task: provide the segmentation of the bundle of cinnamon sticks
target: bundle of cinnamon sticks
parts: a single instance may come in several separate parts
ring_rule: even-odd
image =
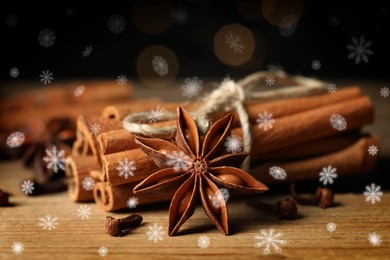
[[[373,169],[377,158],[368,154],[368,147],[375,145],[380,149],[380,137],[361,133],[362,127],[374,121],[373,107],[369,97],[363,94],[359,87],[343,88],[332,94],[320,94],[308,97],[291,98],[260,103],[252,101],[245,104],[251,126],[252,141],[250,173],[265,184],[287,181],[295,181],[318,178],[322,168],[331,165],[336,168],[338,176],[366,173]],[[72,156],[67,159],[66,172],[70,180],[69,194],[72,201],[95,201],[99,207],[106,211],[113,211],[133,206],[135,202],[139,205],[154,203],[171,199],[175,191],[144,195],[134,195],[132,190],[135,185],[158,169],[154,163],[135,143],[133,134],[122,128],[121,122],[128,114],[141,111],[150,111],[158,107],[174,113],[178,103],[157,103],[153,101],[134,101],[126,105],[112,105],[105,108],[100,116],[80,115],[77,120],[77,139],[73,147]],[[273,114],[274,121],[272,129],[261,128],[256,120],[265,111]],[[268,172],[271,165],[283,168],[288,175],[284,181],[273,178]],[[340,115],[346,120],[346,126],[342,131],[332,125],[330,118],[335,114]],[[243,132],[236,115],[231,134],[243,138]],[[175,124],[175,120],[150,123],[156,126],[171,126]],[[90,131],[92,124],[99,124],[101,129],[100,134],[95,134]],[[222,116],[226,112],[219,112],[212,116],[212,121]],[[190,104],[190,109],[200,104]],[[91,187],[90,183],[94,183],[93,190]]]

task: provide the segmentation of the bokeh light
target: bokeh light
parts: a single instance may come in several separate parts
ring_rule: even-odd
[[[295,16],[298,21],[303,13],[304,8],[304,4],[302,0],[292,0],[288,1],[276,0],[262,0],[262,9],[264,18],[272,25],[276,26],[280,26],[283,19],[288,16]]]

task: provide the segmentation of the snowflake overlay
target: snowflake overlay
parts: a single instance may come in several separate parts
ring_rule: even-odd
[[[324,185],[331,184],[333,184],[335,178],[337,178],[336,168],[335,168],[330,165],[326,167],[323,167],[322,171],[319,174],[320,178],[319,180],[321,183],[322,181]]]
[[[162,226],[157,225],[155,222],[153,226],[148,225],[149,231],[146,232],[149,241],[153,240],[155,244],[156,243],[160,240],[160,241],[163,240],[163,237],[165,233],[162,230]]]
[[[80,206],[77,211],[78,213],[78,215],[82,220],[87,219],[88,219],[91,214],[91,208],[89,206],[85,205],[80,205]]]
[[[243,53],[243,52],[245,49],[246,48],[245,45],[241,44],[241,38],[240,36],[236,36],[231,32],[227,33],[229,34],[225,34],[225,42],[228,46],[231,49],[236,53]]]
[[[99,134],[101,130],[101,129],[100,125],[95,123],[96,124],[93,124],[90,128],[91,133],[95,135]]]
[[[201,235],[198,239],[198,246],[203,249],[206,248],[208,248],[210,244],[210,239],[209,237],[205,235]]]
[[[127,207],[131,209],[136,208],[139,203],[139,199],[136,197],[130,197],[127,201]]]
[[[241,152],[243,144],[240,137],[236,136],[232,135],[234,136],[229,136],[226,141],[225,144],[227,152],[235,153],[240,152]]]
[[[287,177],[287,173],[286,172],[283,168],[277,166],[273,166],[269,168],[269,174],[275,179],[279,180],[283,180]]]
[[[331,93],[332,94],[336,93],[337,89],[336,84],[333,83],[329,83],[327,89],[328,89],[328,93]]]
[[[74,92],[74,96],[77,97],[81,96],[84,92],[85,90],[85,86],[83,85],[81,85],[77,87]]]
[[[87,57],[91,54],[93,49],[92,45],[88,45],[90,46],[86,46],[84,50],[82,51],[82,55],[83,57]]]
[[[193,165],[190,157],[183,152],[182,151],[176,152],[178,151],[173,151],[169,154],[167,154],[168,159],[166,164],[169,166],[174,167],[172,168],[176,171],[185,171],[189,170],[192,166]]]
[[[189,14],[186,8],[181,7],[181,8],[174,9],[171,14],[172,22],[179,25],[182,25],[187,23],[190,15]]]
[[[47,156],[42,159],[47,163],[47,168],[49,169],[53,168],[53,169],[55,173],[57,172],[59,168],[63,170],[65,170],[65,169],[64,165],[66,160],[64,156],[65,156],[65,154],[64,150],[62,150],[57,153],[57,149],[56,146],[53,146],[52,150],[47,150],[46,148],[46,154]]]
[[[23,253],[24,249],[24,244],[18,241],[13,243],[11,249],[12,247],[12,251],[15,255],[19,255]]]
[[[32,194],[33,190],[35,189],[34,184],[31,180],[24,180],[21,185],[21,191],[27,195],[30,194]]]
[[[265,81],[266,85],[269,86],[273,86],[275,82],[274,76],[272,75],[267,75]]]
[[[280,253],[281,251],[281,247],[279,246],[287,244],[287,241],[283,239],[283,234],[280,232],[274,234],[275,230],[273,229],[269,229],[268,233],[266,230],[262,229],[261,231],[260,229],[260,234],[255,236],[254,238],[260,240],[260,242],[254,244],[256,248],[261,248],[264,244],[265,246],[263,253],[268,254],[271,252],[271,248],[273,248],[276,252]]]
[[[152,60],[152,64],[153,68],[154,71],[161,76],[164,76],[168,74],[169,67],[167,62],[163,57],[159,56],[154,56]]]
[[[89,191],[93,189],[95,185],[95,180],[91,177],[88,176],[83,179],[82,185],[85,190]]]
[[[336,224],[332,222],[330,222],[327,224],[327,228],[328,232],[332,233],[336,231]]]
[[[164,114],[165,110],[161,108],[159,107],[161,106],[157,106],[157,108],[150,111],[150,115],[148,117],[148,122],[150,123],[154,123],[158,121],[160,121]]]
[[[340,25],[340,15],[336,14],[331,14],[329,18],[329,23],[330,25],[335,27],[336,26]]]
[[[17,131],[19,132],[14,132],[10,134],[7,138],[6,143],[10,148],[19,147],[25,140],[25,138],[24,133]]]
[[[14,67],[10,69],[10,76],[13,78],[17,78],[19,76],[19,72],[18,68]]]
[[[375,247],[379,247],[381,244],[382,243],[381,236],[377,234],[374,232],[373,232],[369,234],[368,239],[369,243],[373,246]]]
[[[199,80],[198,77],[193,77],[192,79],[188,78],[185,80],[185,84],[181,86],[181,88],[183,92],[183,96],[186,96],[190,98],[198,95],[199,93],[202,89],[202,80]]]
[[[116,169],[119,171],[119,176],[124,176],[125,180],[126,179],[130,176],[134,176],[134,171],[136,170],[136,166],[134,165],[134,161],[129,161],[126,157],[124,161],[119,161],[119,165]]]
[[[275,119],[273,119],[273,114],[268,112],[269,111],[265,111],[261,113],[260,112],[257,119],[256,120],[257,124],[258,122],[258,127],[266,131],[273,128],[273,125],[275,121]]]
[[[40,227],[45,230],[51,230],[56,228],[59,223],[57,222],[58,218],[54,217],[53,219],[50,215],[46,215],[46,217],[43,217],[39,218],[40,223],[39,224]]]
[[[353,45],[347,45],[347,49],[351,52],[348,56],[349,59],[355,59],[355,62],[357,65],[360,64],[361,60],[366,61],[364,62],[368,63],[368,55],[372,55],[374,53],[370,48],[372,41],[366,42],[364,36],[360,36],[362,37],[358,41],[357,39],[353,37],[352,40]]]
[[[298,20],[296,16],[294,15],[286,15],[281,21],[279,27],[279,31],[281,36],[284,37],[288,37],[292,35],[295,31],[297,27]]]
[[[374,204],[381,201],[381,197],[383,194],[383,193],[380,186],[376,186],[373,182],[371,185],[372,186],[366,186],[366,192],[365,190],[363,194],[366,198],[366,202],[370,202],[373,204]]]
[[[12,15],[8,15],[6,19],[6,24],[10,27],[15,27],[18,21],[17,17],[15,15],[11,14]]]
[[[368,151],[369,155],[373,156],[377,155],[378,151],[378,150],[377,146],[373,145],[371,145],[370,147],[369,145]]]
[[[212,197],[212,203],[215,208],[221,208],[221,206],[228,202],[230,195],[229,190],[226,188],[220,188],[219,191],[221,192],[216,192]]]
[[[315,70],[319,70],[321,67],[321,62],[320,61],[316,59],[317,60],[313,60],[312,63],[312,69]]]
[[[126,84],[127,84],[127,77],[124,75],[122,74],[118,76],[117,79],[117,83],[122,86]]]
[[[347,122],[344,117],[338,114],[332,114],[330,118],[330,122],[333,128],[339,131],[341,131],[345,130],[347,126]]]
[[[40,79],[41,77],[40,81],[44,83],[42,84],[51,84],[52,80],[54,79],[53,74],[53,73],[48,70],[44,71],[43,70],[41,75],[40,73]]]
[[[103,246],[101,246],[98,250],[99,255],[102,256],[106,256],[108,254],[108,250],[107,247]]]
[[[126,22],[123,16],[121,15],[114,15],[110,17],[108,21],[108,27],[110,31],[116,34],[118,34],[124,31],[126,27]]]
[[[53,31],[49,29],[42,29],[38,35],[38,40],[41,45],[47,48],[52,46],[53,45],[54,45],[56,37]]]
[[[384,98],[388,97],[390,93],[389,88],[385,87],[383,87],[382,89],[381,87],[380,94],[383,98]]]

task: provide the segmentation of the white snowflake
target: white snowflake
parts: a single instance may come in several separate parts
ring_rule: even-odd
[[[95,180],[91,177],[87,176],[89,177],[85,177],[82,182],[82,185],[85,190],[89,191],[93,189],[95,185]]]
[[[106,256],[108,254],[108,250],[107,247],[103,246],[101,246],[98,250],[99,255],[102,256]]]
[[[283,180],[287,177],[287,173],[286,172],[283,168],[277,166],[273,166],[269,168],[269,174],[275,179],[279,180]]]
[[[225,42],[228,46],[231,49],[236,53],[243,53],[243,52],[245,49],[246,48],[245,45],[241,44],[241,37],[239,36],[234,36],[232,32],[228,32],[228,34],[225,34]]]
[[[202,80],[199,80],[198,77],[194,77],[191,79],[192,78],[188,78],[185,80],[185,84],[181,86],[181,88],[183,92],[183,96],[186,96],[190,98],[194,96],[197,96],[202,89]]]
[[[319,180],[321,183],[322,181],[324,185],[331,184],[333,184],[335,178],[337,178],[337,174],[336,171],[338,170],[330,165],[326,167],[323,167],[322,171],[319,174],[320,178]]]
[[[10,148],[19,147],[25,141],[25,137],[24,133],[17,131],[19,132],[14,132],[10,134],[7,138],[6,143]]]
[[[332,222],[330,222],[327,224],[327,228],[328,232],[332,232],[331,233],[336,231],[336,224]]]
[[[152,60],[152,64],[153,68],[154,71],[161,76],[164,76],[168,74],[169,67],[167,62],[163,57],[159,56],[154,56]]]
[[[294,15],[290,15],[292,14],[285,16],[281,21],[279,27],[279,31],[282,37],[288,37],[292,35],[295,31],[297,27],[298,22],[298,18]]]
[[[131,209],[136,208],[139,203],[139,199],[136,197],[130,197],[127,201],[127,207]]]
[[[82,56],[85,57],[87,57],[92,53],[93,49],[92,45],[88,45],[90,46],[85,46],[85,48],[82,52]]]
[[[227,152],[235,153],[240,152],[241,152],[243,144],[240,137],[236,136],[232,135],[234,136],[229,136],[226,141],[225,144]]]
[[[32,194],[33,190],[35,189],[34,184],[31,180],[24,180],[21,185],[21,191],[25,193],[26,195],[31,194]]]
[[[183,152],[182,151],[176,152],[178,151],[172,151],[171,153],[167,154],[167,157],[168,159],[166,164],[169,166],[174,167],[172,168],[176,171],[186,171],[192,167],[192,161],[190,157]]]
[[[332,94],[336,93],[337,89],[336,84],[333,83],[329,83],[327,89],[328,89],[328,93],[331,93]]]
[[[321,63],[320,61],[316,59],[317,60],[313,60],[311,66],[312,64],[312,69],[315,70],[319,70],[321,67]]]
[[[186,8],[182,7],[174,9],[173,10],[171,14],[172,22],[179,25],[182,25],[187,23],[190,15],[189,14]]]
[[[381,237],[380,235],[375,233],[376,232],[373,232],[369,234],[368,239],[369,243],[373,246],[375,247],[379,247],[380,246],[382,242]]]
[[[206,248],[208,248],[210,244],[210,239],[209,237],[205,235],[201,235],[198,239],[198,246],[203,249]]]
[[[219,191],[221,192],[216,192],[212,197],[212,203],[215,208],[220,208],[223,204],[228,202],[230,195],[229,190],[226,188],[220,188]]]
[[[373,156],[377,155],[378,151],[378,149],[376,145],[371,145],[370,147],[369,145],[368,152],[371,156]]]
[[[121,15],[112,15],[108,20],[108,27],[111,32],[118,34],[124,31],[126,27],[126,23],[125,18]]]
[[[59,168],[63,170],[65,170],[65,169],[64,165],[66,160],[65,157],[65,152],[66,151],[62,150],[57,153],[57,149],[56,146],[52,146],[54,147],[50,150],[47,150],[46,148],[46,156],[42,159],[47,163],[47,168],[49,169],[53,168],[53,169],[55,173],[57,172]]]
[[[366,191],[363,193],[366,198],[366,202],[370,202],[373,204],[374,204],[381,201],[381,197],[383,194],[383,193],[380,186],[376,186],[373,182],[371,185],[372,186],[366,186]]]
[[[266,131],[273,128],[273,125],[275,121],[275,119],[273,119],[273,114],[268,112],[269,111],[265,111],[261,113],[260,112],[257,119],[256,120],[257,124],[258,122],[258,127]]]
[[[134,171],[136,170],[136,166],[134,165],[134,161],[129,161],[126,157],[124,161],[119,161],[119,165],[116,169],[119,171],[119,176],[124,176],[125,180],[126,179],[130,176],[134,176]]]
[[[275,234],[274,235],[275,230],[273,229],[269,229],[268,232],[266,230],[262,229],[261,231],[260,229],[260,234],[255,236],[254,238],[260,240],[260,242],[256,243],[255,244],[255,248],[261,248],[264,244],[265,246],[264,251],[262,251],[266,254],[270,254],[272,247],[276,252],[280,253],[281,251],[281,247],[279,246],[287,244],[287,241],[283,239],[283,233],[279,232]]]
[[[332,114],[330,118],[330,122],[333,128],[339,131],[342,131],[346,129],[347,127],[347,122],[345,118],[339,114]]]
[[[48,70],[44,71],[42,71],[42,74],[40,74],[41,79],[40,80],[43,84],[47,85],[45,84],[51,84],[51,81],[54,79],[53,74],[53,73]]]
[[[41,45],[47,48],[52,46],[53,45],[54,45],[56,37],[54,32],[52,30],[48,29],[42,29],[38,35],[38,40]]]
[[[166,232],[162,231],[162,226],[157,225],[155,222],[153,226],[149,225],[149,227],[148,225],[149,231],[146,232],[149,241],[153,240],[155,242],[153,243],[157,243],[159,240],[163,240],[163,237],[165,233]]]
[[[18,68],[14,67],[10,69],[10,76],[13,78],[17,78],[19,76],[19,72]]]
[[[18,241],[13,243],[11,249],[12,247],[12,251],[15,255],[19,255],[23,253],[24,249],[24,244]]]
[[[6,20],[6,24],[10,27],[15,27],[18,21],[17,17],[15,15],[11,14],[7,16]]]
[[[150,111],[150,115],[148,117],[148,122],[150,123],[154,123],[158,121],[160,121],[164,114],[165,110],[161,108],[159,107],[161,106],[157,106],[157,108]]]
[[[126,84],[127,84],[127,77],[124,75],[122,74],[118,76],[117,79],[117,83],[122,86]]]
[[[330,25],[335,27],[336,26],[340,25],[340,15],[336,14],[331,14],[329,18],[329,23]]]
[[[88,219],[91,214],[91,208],[89,206],[85,205],[80,205],[80,206],[77,211],[78,213],[78,215],[82,220],[87,219]]]
[[[380,94],[383,98],[384,98],[388,97],[390,93],[389,88],[385,87],[383,87],[382,89],[381,87]]]
[[[42,229],[47,230],[51,230],[56,228],[59,223],[57,222],[58,218],[54,217],[53,219],[50,215],[46,215],[46,217],[43,217],[39,218],[39,225]]]
[[[77,87],[74,92],[74,96],[77,97],[81,96],[84,92],[85,90],[85,86],[83,85],[81,85]]]
[[[271,86],[273,86],[275,82],[274,76],[272,75],[267,75],[265,81],[266,85]]]
[[[95,123],[96,124],[93,124],[90,128],[91,133],[95,135],[99,134],[101,130],[101,128],[99,124]]]
[[[358,65],[361,61],[362,60],[368,63],[368,55],[372,55],[374,53],[370,48],[370,47],[372,43],[371,41],[367,42],[365,42],[365,38],[366,37],[362,36],[361,37],[358,41],[357,39],[353,37],[352,40],[353,45],[347,45],[347,49],[351,52],[348,56],[349,59],[355,59],[355,63]]]

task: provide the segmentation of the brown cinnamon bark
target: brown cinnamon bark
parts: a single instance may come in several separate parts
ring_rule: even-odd
[[[86,190],[83,186],[83,181],[86,177],[90,177],[90,171],[98,170],[102,167],[98,164],[97,164],[92,156],[87,156],[85,157],[79,157],[75,158],[71,157],[67,157],[65,168],[65,172],[68,179],[68,192],[69,196],[72,201],[78,202],[93,201],[93,194],[92,190]]]
[[[338,176],[345,176],[366,173],[373,169],[377,160],[377,156],[371,156],[368,152],[368,147],[371,145],[377,145],[380,151],[380,137],[376,135],[374,136],[362,137],[352,145],[342,150],[313,158],[294,161],[289,162],[277,161],[266,163],[251,169],[250,172],[255,178],[267,184],[281,182],[281,180],[276,180],[270,175],[268,173],[269,168],[273,166],[278,166],[284,169],[287,174],[286,180],[282,180],[282,182],[287,181],[298,181],[319,178],[319,174],[323,167],[327,167],[329,165],[336,168]]]
[[[104,182],[100,182],[95,185],[93,192],[93,196],[98,207],[106,211],[115,211],[127,208],[127,202],[129,198],[134,197],[138,199],[138,203],[137,207],[139,206],[161,202],[171,200],[175,191],[168,193],[157,193],[141,194],[143,195],[133,193],[133,188],[138,183],[134,183],[117,186],[114,187]]]

